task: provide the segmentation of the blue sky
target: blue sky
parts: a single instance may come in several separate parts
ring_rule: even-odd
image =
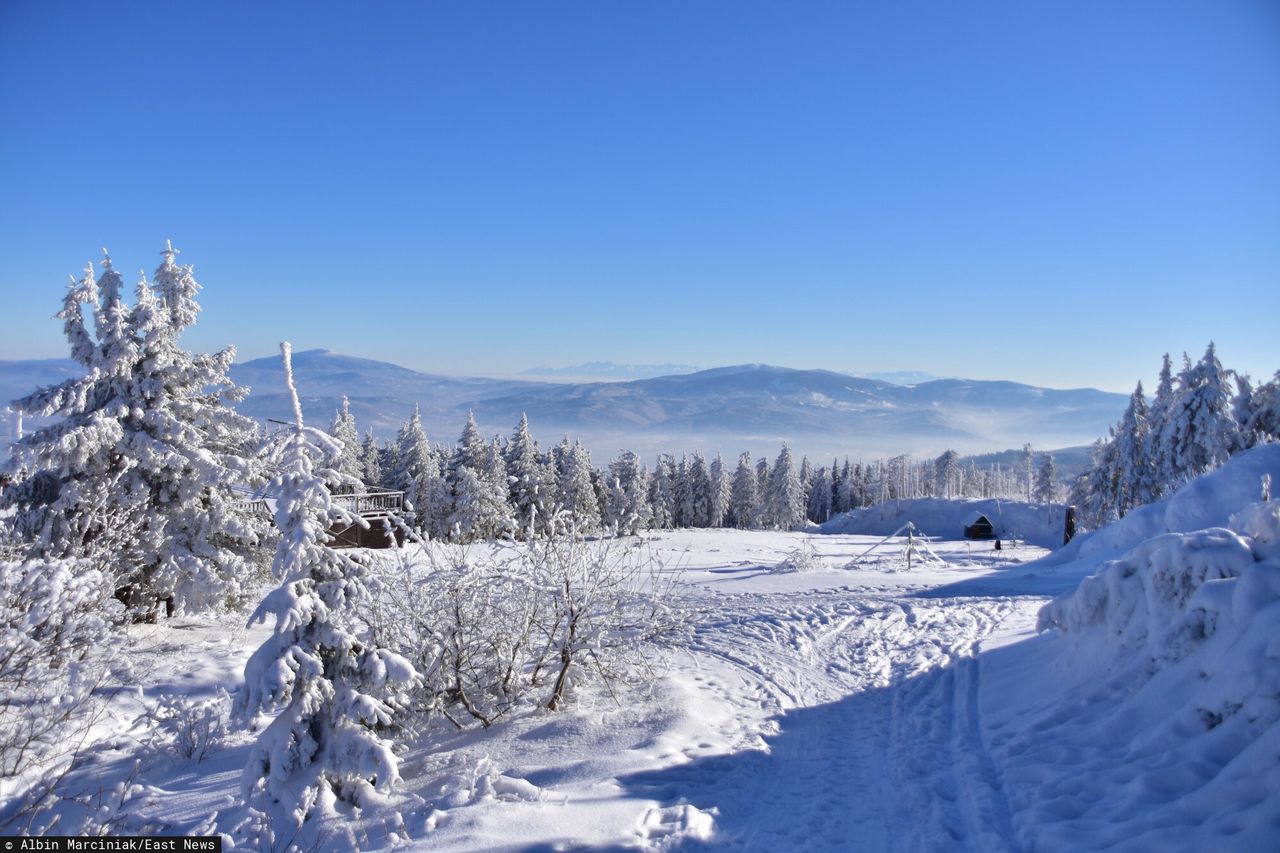
[[[0,359],[65,355],[55,313],[67,276],[107,245],[121,269],[154,268],[163,239],[171,236],[204,285],[204,316],[187,341],[206,350],[235,342],[244,358],[270,354],[280,338],[449,374],[493,374],[593,360],[719,365],[751,361],[855,371],[918,369],[940,374],[1125,390],[1155,372],[1162,351],[1200,353],[1212,337],[1227,365],[1268,376],[1280,363],[1280,5],[1273,2],[855,3],[50,3],[10,0],[0,5]]]

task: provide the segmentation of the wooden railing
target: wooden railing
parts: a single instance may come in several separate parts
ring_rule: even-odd
[[[381,517],[393,513],[402,513],[404,509],[404,492],[399,490],[370,489],[359,493],[330,495],[334,504],[355,515],[366,517]],[[270,514],[270,506],[261,492],[255,492],[251,489],[235,487],[238,497],[235,503],[237,509],[250,514]]]
[[[382,516],[391,513],[399,513],[403,511],[404,491],[372,489],[362,493],[332,495],[331,499],[333,503],[356,515],[367,517]]]

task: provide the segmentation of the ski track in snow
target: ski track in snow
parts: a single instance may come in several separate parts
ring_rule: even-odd
[[[976,656],[983,641],[1029,623],[1043,599],[994,580],[978,594],[930,598],[938,587],[990,571],[960,563],[940,574],[832,571],[779,575],[769,571],[805,534],[707,535],[682,534],[676,544],[696,563],[680,569],[692,614],[689,646],[674,652],[655,692],[615,704],[591,699],[560,715],[531,713],[488,732],[447,733],[405,755],[404,785],[409,847],[434,850],[600,849],[697,850],[1018,850],[999,768],[985,749],[978,702],[982,672]],[[179,622],[142,632],[133,655],[141,689],[114,713],[122,730],[161,694],[210,695],[217,685],[235,686],[247,651],[261,642],[265,629]],[[251,733],[237,732],[199,765],[144,754],[143,780],[122,830],[188,832],[204,826],[229,831],[237,822],[239,777]],[[131,733],[84,768],[88,787],[132,764]],[[818,541],[828,566],[845,564],[852,540],[824,537]],[[365,826],[369,850],[393,844],[382,831]]]
[[[637,792],[672,803],[668,808],[683,814],[689,803],[714,815],[716,834],[710,846],[754,849],[884,849],[921,850],[954,849],[1015,850],[1009,807],[996,769],[982,742],[977,701],[979,669],[974,657],[980,642],[1022,603],[1010,598],[910,599],[843,589],[795,594],[743,595],[715,602],[700,614],[691,648],[695,655],[727,663],[736,679],[702,682],[725,702],[770,711],[777,729],[752,749],[644,775]]]

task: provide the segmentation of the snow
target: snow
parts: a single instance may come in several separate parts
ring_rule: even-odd
[[[515,849],[1260,850],[1280,845],[1280,503],[1257,504],[1262,474],[1280,472],[1280,447],[1261,447],[1186,487],[1165,504],[1145,508],[1052,554],[1034,544],[1002,549],[958,539],[963,516],[977,510],[1027,541],[1054,544],[1062,518],[1049,509],[1007,502],[903,501],[801,531],[680,530],[648,533],[635,542],[671,578],[690,616],[686,641],[658,653],[651,678],[616,695],[584,681],[563,711],[520,710],[490,728],[430,725],[399,748],[400,783],[381,803],[320,817],[328,834],[318,849],[510,850]],[[240,840],[251,836],[237,786],[254,734],[230,729],[202,761],[178,756],[170,729],[138,722],[176,692],[191,698],[192,716],[238,685],[245,657],[265,636],[227,627],[228,621],[182,619],[139,630],[134,675],[139,689],[113,699],[117,724],[68,783],[99,789],[129,778],[134,757],[142,762],[122,810],[123,831],[221,831]],[[940,559],[906,567],[903,539],[882,540],[909,520],[933,537],[927,543]],[[135,746],[150,736],[159,746],[147,751]]]
[[[997,538],[1021,540],[1041,547],[1052,548],[1061,545],[1065,518],[1063,506],[1055,504],[1040,505],[999,499],[962,499],[921,498],[888,502],[836,516],[819,528],[825,533],[838,533],[890,535],[909,521],[925,534],[946,539],[960,539],[964,529],[983,515],[991,522]]]

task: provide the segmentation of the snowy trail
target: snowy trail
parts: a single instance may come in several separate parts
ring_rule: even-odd
[[[1029,605],[1011,598],[912,599],[845,589],[745,596],[716,601],[699,619],[692,650],[710,671],[720,664],[732,673],[702,682],[726,703],[770,711],[763,743],[728,755],[701,759],[629,779],[633,792],[665,802],[672,810],[696,809],[713,817],[716,834],[713,846],[747,849],[842,849],[853,840],[864,849],[1015,849],[1008,807],[996,769],[982,742],[977,699],[979,670],[973,656],[981,642],[1013,611]]]

